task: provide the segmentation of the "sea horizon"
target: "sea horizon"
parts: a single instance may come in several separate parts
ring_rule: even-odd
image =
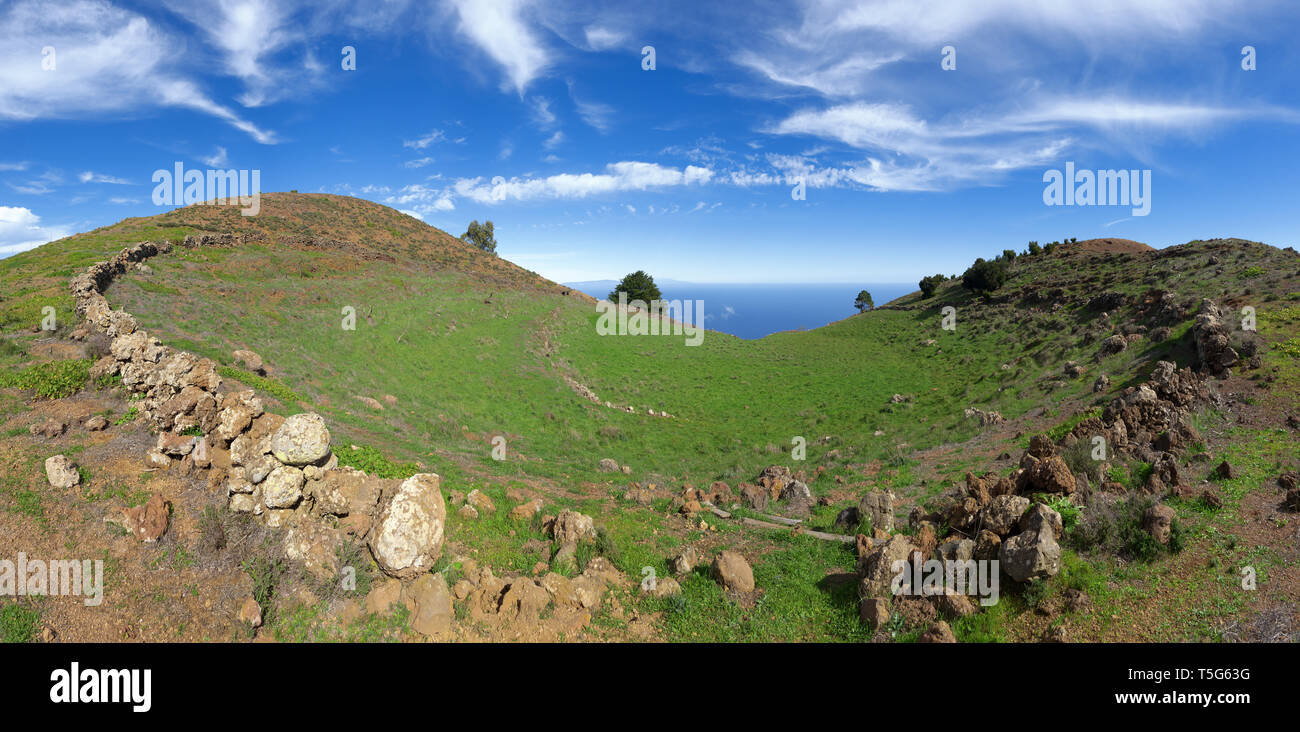
[[[726,333],[748,340],[755,340],[775,333],[819,328],[858,313],[853,304],[859,291],[864,289],[871,293],[874,303],[881,305],[917,290],[915,283],[722,283],[692,282],[665,279],[656,281],[664,300],[702,300],[704,304],[704,328]],[[562,283],[597,299],[605,299],[617,284],[618,280],[593,280]]]

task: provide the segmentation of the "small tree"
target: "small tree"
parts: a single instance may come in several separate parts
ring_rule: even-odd
[[[939,285],[947,279],[941,273],[936,275],[925,277],[920,280],[919,284],[923,297],[927,299],[934,295]]]
[[[872,297],[868,291],[862,289],[858,294],[855,300],[854,305],[861,313],[874,308]]]
[[[647,304],[660,299],[662,294],[651,276],[642,270],[638,270],[625,276],[609,295],[609,299],[614,302],[618,302],[620,292],[626,293],[628,302],[639,300]]]
[[[1029,255],[1037,255],[1043,250],[1037,241],[1030,241],[1028,244],[1028,251]]]
[[[1004,249],[1002,256],[1002,259],[1008,262],[1012,261],[1016,258],[1017,254],[1013,249]]]
[[[1007,267],[1004,262],[996,261],[987,261],[979,257],[974,263],[962,276],[962,282],[963,286],[977,293],[984,294],[998,289],[1004,284],[1008,277]]]
[[[486,252],[495,254],[497,243],[494,237],[494,225],[490,220],[481,225],[475,219],[469,226],[467,231],[461,236],[462,240],[473,245]]]

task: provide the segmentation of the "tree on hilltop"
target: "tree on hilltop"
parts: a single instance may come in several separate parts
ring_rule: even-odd
[[[874,308],[872,297],[868,291],[862,289],[858,294],[855,300],[854,305],[861,313]]]
[[[494,235],[494,225],[490,220],[481,225],[475,219],[469,226],[467,231],[460,237],[463,241],[469,243],[486,252],[495,254],[497,245]]]
[[[642,270],[638,270],[625,276],[609,295],[609,301],[618,302],[620,292],[626,293],[628,302],[639,300],[647,304],[653,301],[661,299],[662,295],[652,276]]]

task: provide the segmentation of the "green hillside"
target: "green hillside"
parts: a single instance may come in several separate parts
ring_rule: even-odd
[[[264,195],[261,216],[245,218],[231,209],[192,207],[94,230],[0,261],[0,327],[6,332],[0,366],[11,374],[53,357],[27,329],[39,322],[43,305],[55,307],[63,334],[75,325],[66,281],[74,274],[136,241],[216,233],[253,234],[258,240],[233,246],[178,249],[121,278],[105,294],[163,342],[217,360],[226,378],[256,388],[274,413],[319,412],[340,445],[357,445],[372,470],[385,464],[415,464],[443,475],[444,490],[482,489],[502,506],[513,491],[535,492],[594,516],[611,543],[610,558],[632,577],[649,565],[666,576],[668,555],[684,540],[749,548],[764,595],[755,608],[734,604],[703,573],[686,578],[680,599],[639,599],[664,638],[686,640],[866,640],[853,585],[834,578],[854,570],[853,546],[722,522],[711,532],[677,513],[670,496],[720,480],[734,487],[775,463],[802,472],[818,504],[804,525],[828,532],[837,514],[871,489],[888,488],[899,496],[898,523],[903,528],[911,505],[933,502],[968,473],[1012,469],[1034,433],[1060,435],[1148,376],[1158,360],[1195,364],[1189,331],[1201,298],[1258,313],[1262,362],[1223,387],[1235,396],[1231,423],[1227,407],[1202,413],[1203,451],[1240,465],[1239,476],[1223,485],[1224,509],[1178,506],[1190,547],[1179,557],[1117,569],[1109,554],[1075,550],[1047,593],[1088,587],[1095,612],[1075,624],[1081,640],[1217,639],[1224,622],[1294,597],[1295,561],[1271,546],[1262,558],[1290,577],[1272,600],[1230,594],[1234,566],[1251,548],[1223,537],[1252,532],[1243,503],[1272,489],[1272,479],[1300,454],[1300,440],[1284,418],[1300,412],[1300,260],[1294,252],[1242,240],[1197,241],[1154,251],[1068,245],[1011,261],[1009,282],[983,298],[950,279],[928,300],[920,292],[817,330],[776,334],[754,342],[711,331],[697,348],[680,336],[598,336],[592,301],[388,208],[356,199],[321,195]],[[512,526],[501,513],[488,520],[452,523],[448,537],[497,569],[526,571],[547,555],[520,548],[541,529]],[[962,639],[1035,639],[1046,623],[1031,611],[1043,598],[1008,592],[1006,603],[955,625]],[[1172,605],[1161,626],[1139,632],[1134,601],[1160,594]],[[1116,463],[1104,479],[1138,486],[1150,465]],[[265,378],[243,371],[232,351],[255,350],[270,368]],[[1136,336],[1124,351],[1101,356],[1103,340],[1116,334]],[[28,396],[14,388],[3,399],[16,425]],[[600,615],[595,622],[617,637],[627,619]],[[1000,413],[1006,422],[983,426],[966,409]],[[626,499],[625,493],[654,485],[649,506]],[[630,467],[629,474],[599,472],[602,457]],[[942,328],[945,307],[955,308],[955,329]],[[492,458],[497,436],[505,437],[505,460]],[[346,307],[355,311],[355,331],[343,328]],[[806,442],[806,461],[792,460],[792,448]],[[28,486],[8,485],[10,506]],[[575,383],[594,391],[601,403],[584,399]],[[902,640],[920,632],[899,626]]]

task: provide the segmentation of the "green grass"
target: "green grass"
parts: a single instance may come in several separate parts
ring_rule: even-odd
[[[81,390],[89,379],[89,370],[93,363],[91,359],[67,359],[36,364],[16,372],[0,372],[0,387],[14,387],[34,390],[38,396],[47,399],[57,399],[69,396]]]
[[[35,609],[24,603],[11,602],[6,600],[0,610],[0,642],[9,643],[24,643],[33,641],[40,627],[40,613]]]
[[[263,377],[248,371],[227,365],[219,365],[218,371],[222,377],[239,381],[268,394],[287,406],[292,407],[297,405],[301,398],[296,392],[274,379]]]

